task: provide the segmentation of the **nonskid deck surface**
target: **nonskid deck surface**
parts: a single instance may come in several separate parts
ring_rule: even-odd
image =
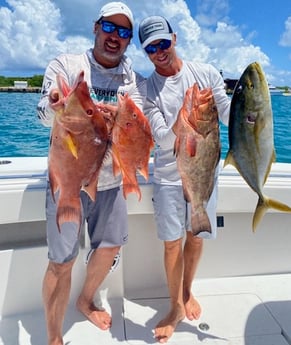
[[[201,319],[192,322],[185,320],[180,323],[173,337],[169,340],[167,344],[184,345],[202,344],[213,345],[287,345],[291,343],[291,274],[282,274],[278,275],[209,279],[197,280],[193,289],[203,309]],[[126,300],[128,299],[116,298],[107,302],[106,300],[103,306],[113,314],[113,325],[110,331],[101,331],[87,321],[83,317],[73,306],[69,306],[64,326],[64,339],[66,345],[90,345],[129,344],[133,345],[156,344],[152,331],[154,327],[167,311],[168,305],[168,298]],[[0,345],[46,345],[46,335],[43,311],[36,311],[31,313],[6,317],[0,321]]]

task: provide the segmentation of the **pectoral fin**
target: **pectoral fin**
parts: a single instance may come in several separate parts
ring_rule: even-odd
[[[77,147],[76,146],[73,140],[71,135],[69,134],[67,134],[64,139],[67,146],[69,150],[76,159],[78,159]]]

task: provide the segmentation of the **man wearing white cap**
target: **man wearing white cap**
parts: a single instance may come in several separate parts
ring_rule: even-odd
[[[133,100],[141,108],[146,95],[146,83],[144,77],[133,71],[131,62],[124,54],[132,37],[134,20],[130,9],[124,4],[120,2],[110,2],[102,7],[94,26],[95,42],[94,47],[82,54],[62,54],[51,61],[47,67],[44,78],[41,98],[38,105],[38,117],[45,126],[52,126],[54,114],[50,111],[50,104],[53,100],[54,91],[56,87],[56,75],[60,73],[68,85],[72,84],[81,70],[83,70],[90,94],[94,101],[108,104],[108,114],[103,114],[107,119],[111,110],[117,105],[117,95],[128,93]],[[82,190],[80,195],[82,203],[82,219],[86,219],[91,246],[91,251],[88,257],[87,273],[83,287],[77,302],[78,309],[95,325],[104,331],[111,327],[111,316],[105,310],[94,305],[93,299],[96,291],[105,278],[119,252],[121,246],[127,242],[128,237],[126,201],[123,196],[121,182],[121,176],[113,176],[112,158],[108,156],[103,165],[99,177],[95,203]],[[62,332],[63,321],[69,298],[71,283],[71,273],[74,262],[78,254],[80,235],[78,227],[73,223],[64,223],[60,233],[56,224],[56,204],[52,199],[52,193],[48,182],[46,203],[47,235],[49,264],[43,282],[43,296],[48,336],[48,345],[63,345]]]
[[[156,68],[147,81],[147,99],[144,107],[144,111],[149,120],[156,144],[155,148],[154,171],[153,203],[159,239],[164,240],[164,261],[171,304],[169,312],[157,325],[155,329],[155,337],[161,343],[167,342],[172,335],[178,323],[186,317],[190,320],[199,319],[201,312],[201,307],[192,294],[192,284],[202,251],[203,238],[215,238],[216,232],[216,216],[217,182],[215,186],[207,206],[207,211],[211,224],[211,237],[207,231],[193,236],[191,229],[191,205],[185,201],[181,178],[177,168],[176,159],[173,150],[176,137],[172,128],[176,120],[184,99],[187,89],[197,82],[200,89],[211,87],[220,119],[224,124],[228,123],[230,101],[225,93],[223,79],[217,70],[210,65],[206,64],[184,61],[177,56],[175,47],[177,38],[168,21],[160,16],[151,16],[141,22],[139,28],[139,37],[142,47]]]

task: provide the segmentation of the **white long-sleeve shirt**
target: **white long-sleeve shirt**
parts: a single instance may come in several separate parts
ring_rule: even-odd
[[[154,71],[147,81],[147,99],[144,108],[145,115],[148,117],[156,145],[154,160],[154,182],[160,184],[181,185],[182,183],[179,173],[177,169],[176,158],[173,152],[174,144],[176,137],[172,129],[172,127],[176,120],[180,109],[182,106],[187,89],[192,86],[196,81],[201,89],[211,87],[217,108],[220,121],[228,126],[230,100],[225,91],[223,79],[218,71],[210,64],[196,63],[183,61],[182,69],[176,75],[168,77],[163,76]]]
[[[93,55],[93,50],[89,49],[88,51],[80,55],[70,54],[63,54],[57,57],[49,63],[45,72],[42,88],[41,96],[37,108],[37,115],[43,125],[51,127],[53,123],[54,114],[49,105],[49,93],[53,88],[57,88],[56,75],[61,74],[69,86],[73,84],[80,71],[84,70],[84,78],[87,83],[91,97],[95,101],[113,104],[117,104],[117,94],[123,94],[128,93],[133,101],[142,109],[143,104],[146,96],[146,80],[139,74],[133,71],[131,60],[124,55],[119,66],[112,68],[105,68],[97,63]],[[120,185],[121,181],[121,176],[114,177],[112,170],[112,162],[111,155],[107,156],[101,169],[98,181],[98,190],[106,190]]]

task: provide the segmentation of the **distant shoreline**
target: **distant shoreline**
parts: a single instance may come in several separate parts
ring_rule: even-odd
[[[23,88],[10,86],[8,87],[0,87],[0,92],[10,92],[27,93],[40,93],[41,91],[41,87],[29,87]]]

